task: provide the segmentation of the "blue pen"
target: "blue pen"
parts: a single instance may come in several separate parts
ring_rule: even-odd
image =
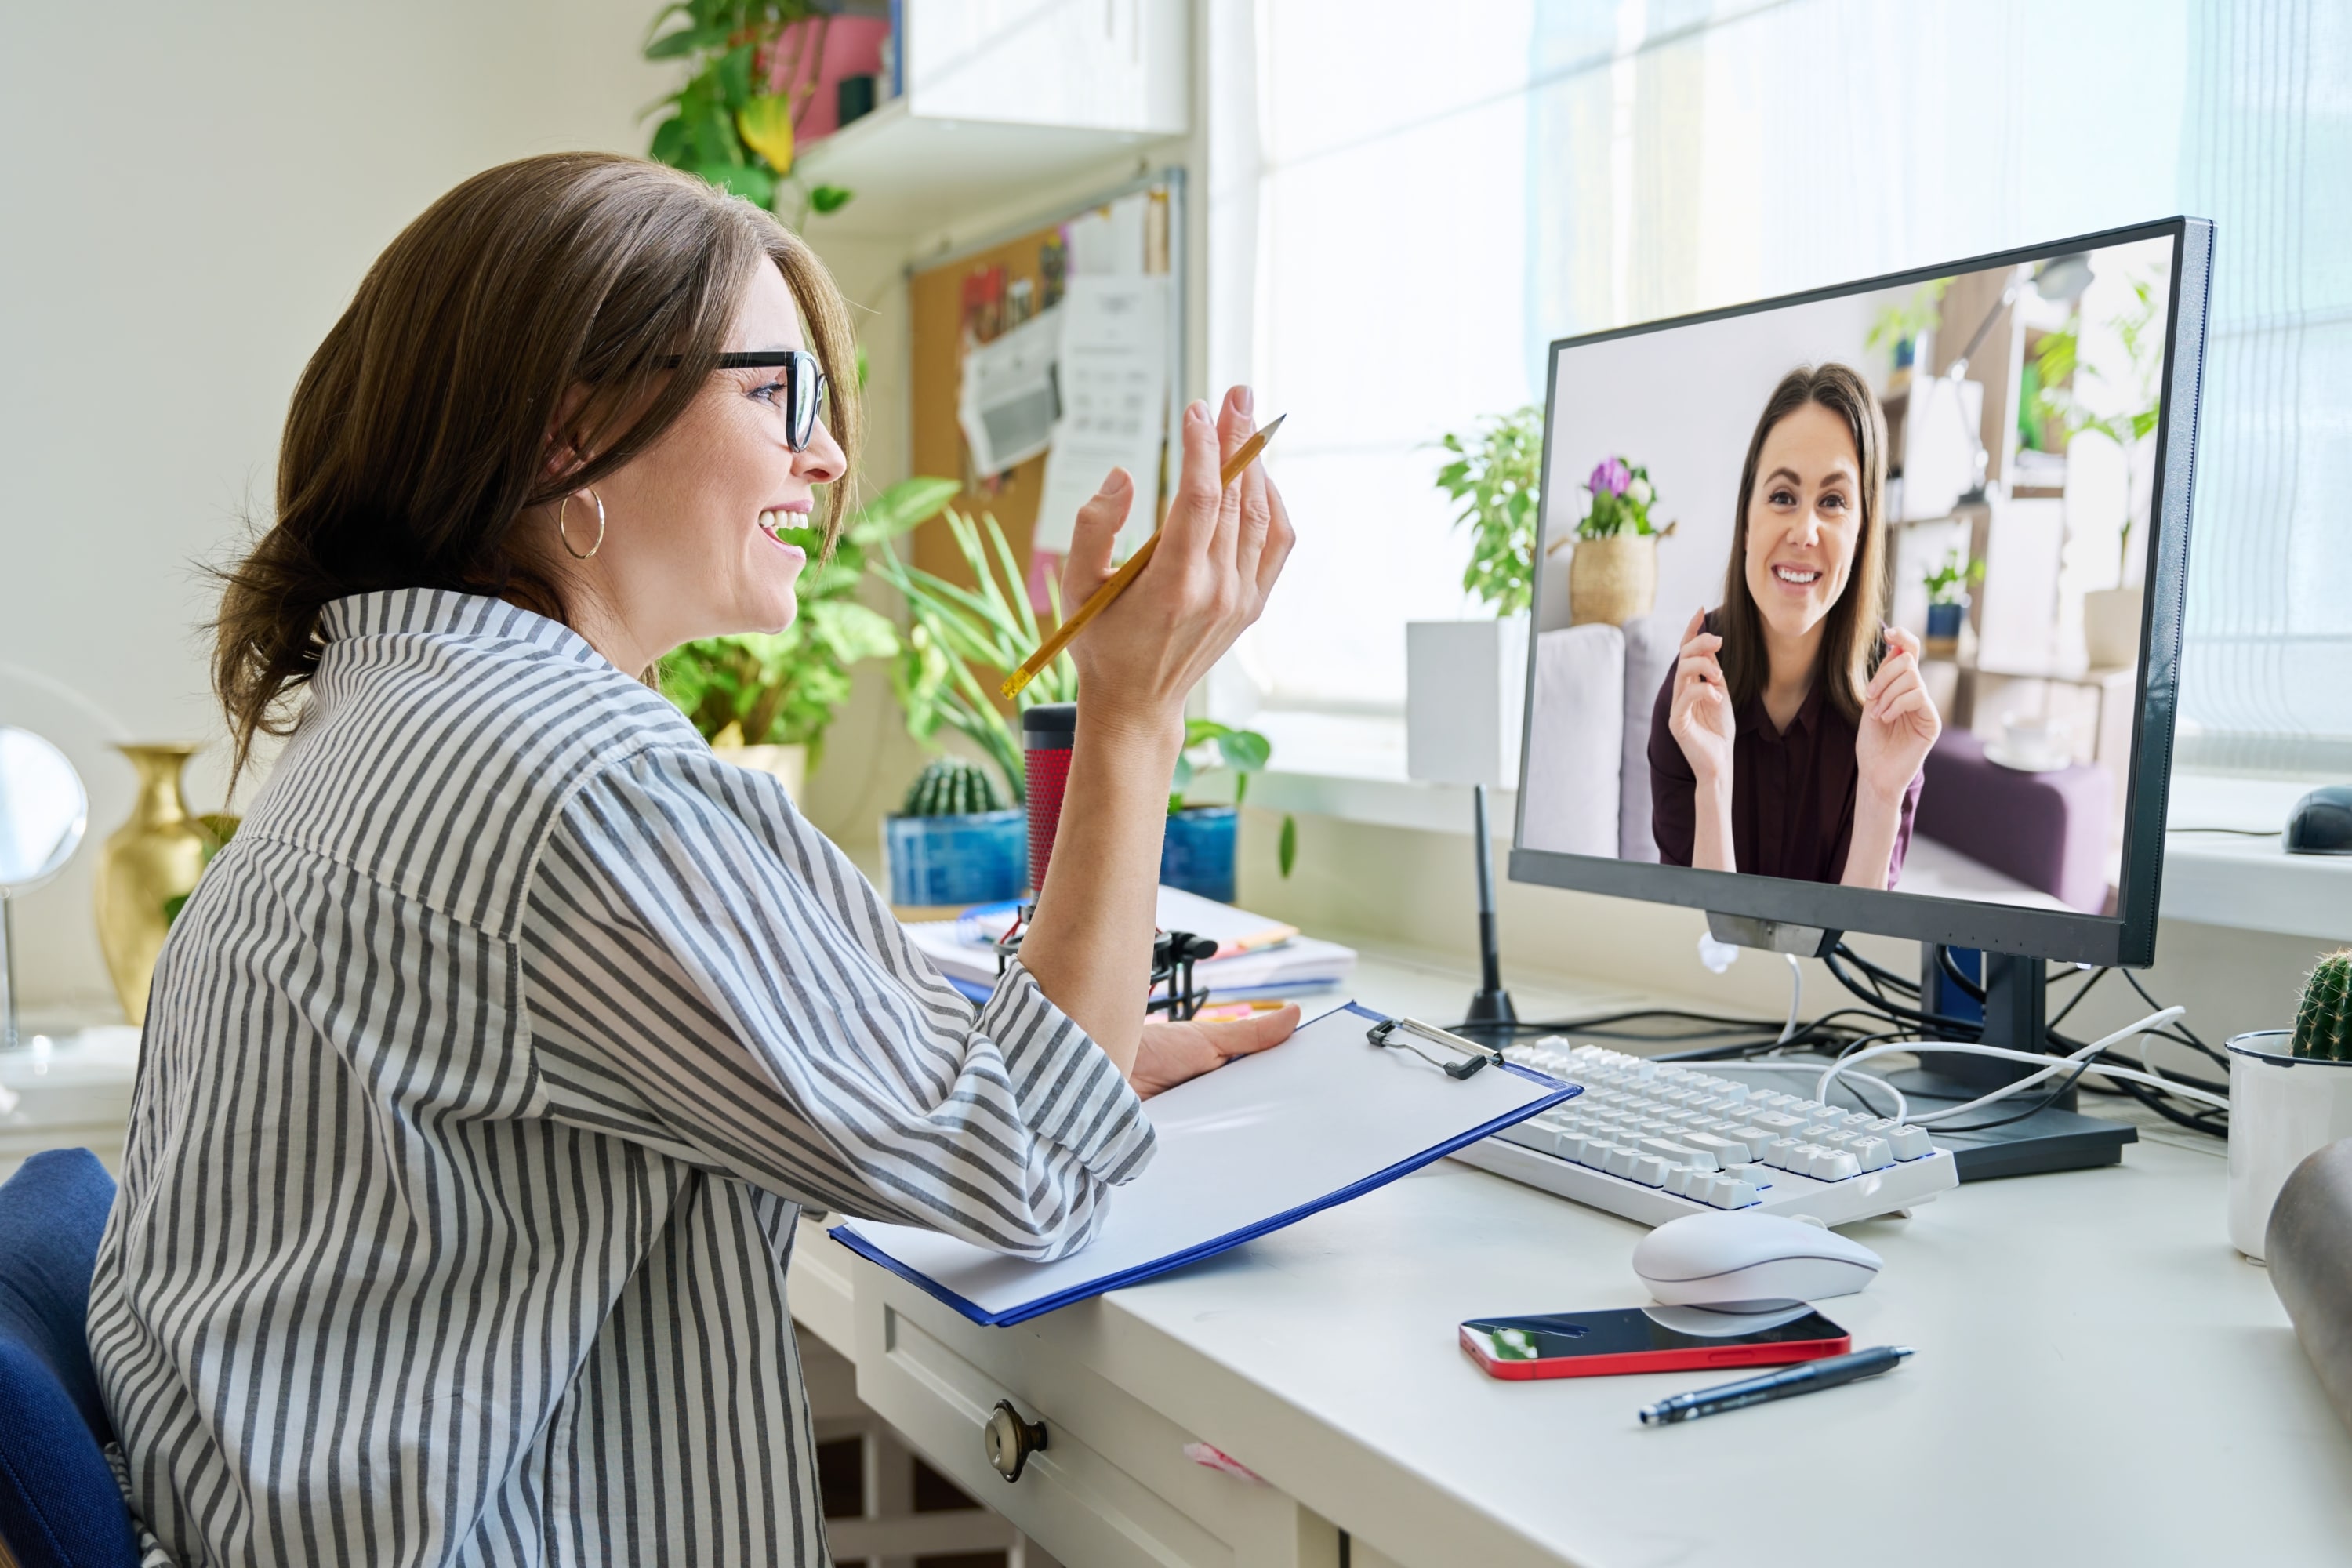
[[[1882,1346],[1802,1363],[1764,1375],[1672,1396],[1638,1412],[1643,1425],[1670,1424],[1827,1388],[1888,1372],[1914,1353],[1910,1347]]]

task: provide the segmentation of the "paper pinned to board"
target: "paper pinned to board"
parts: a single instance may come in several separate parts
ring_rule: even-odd
[[[1073,274],[1058,312],[1063,319],[1058,375],[1062,416],[1054,428],[1034,537],[1035,550],[1064,553],[1070,548],[1076,513],[1115,466],[1129,471],[1137,494],[1114,554],[1130,554],[1156,527],[1162,447],[1168,426],[1170,279],[1164,275],[1094,276]]]
[[[1150,205],[1149,192],[1136,192],[1071,220],[1065,228],[1071,273],[1079,276],[1140,275],[1145,268],[1147,223]]]
[[[1045,310],[989,342],[969,346],[962,365],[958,416],[976,472],[999,474],[1048,448],[1061,408],[1055,381],[1065,310],[1059,307]]]

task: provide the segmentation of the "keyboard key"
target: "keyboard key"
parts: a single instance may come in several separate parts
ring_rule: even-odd
[[[1798,1133],[1810,1125],[1808,1119],[1778,1111],[1769,1110],[1749,1118],[1750,1122],[1769,1134],[1786,1136]]]
[[[1858,1137],[1849,1150],[1856,1160],[1861,1170],[1866,1172],[1885,1169],[1895,1163],[1891,1143],[1885,1139],[1871,1137]]]
[[[1640,1157],[1633,1148],[1622,1144],[1612,1144],[1605,1152],[1601,1168],[1611,1174],[1630,1178],[1636,1162]]]
[[[1666,1160],[1654,1156],[1636,1158],[1629,1178],[1649,1187],[1664,1187],[1670,1166]]]
[[[1756,1163],[1727,1166],[1722,1174],[1735,1180],[1746,1183],[1759,1190],[1772,1185],[1773,1172],[1768,1166]]]
[[[1934,1152],[1929,1132],[1924,1128],[1906,1126],[1896,1131],[1890,1140],[1896,1159],[1906,1161],[1924,1157]]]
[[[1705,1201],[1711,1206],[1721,1209],[1735,1209],[1751,1205],[1760,1201],[1757,1187],[1745,1181],[1718,1176],[1711,1183]]]
[[[1721,1163],[1711,1153],[1685,1143],[1654,1137],[1642,1140],[1636,1146],[1643,1153],[1662,1158],[1675,1163],[1711,1172]]]
[[[1852,1178],[1861,1173],[1861,1168],[1853,1153],[1841,1151],[1822,1151],[1817,1158],[1812,1173],[1822,1181],[1840,1181]]]
[[[1735,1138],[1702,1131],[1694,1131],[1682,1138],[1680,1142],[1694,1149],[1701,1151],[1710,1155],[1717,1167],[1747,1163],[1751,1155],[1748,1147],[1745,1142]]]

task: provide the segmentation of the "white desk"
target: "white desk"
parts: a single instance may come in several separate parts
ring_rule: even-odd
[[[2127,1151],[2122,1168],[1968,1185],[1900,1220],[1851,1227],[1888,1260],[1872,1290],[1825,1305],[1861,1343],[1909,1342],[1920,1354],[1875,1382],[1668,1429],[1640,1429],[1633,1408],[1706,1373],[1504,1385],[1479,1375],[1454,1348],[1453,1325],[1471,1315],[1638,1304],[1627,1258],[1640,1227],[1449,1163],[1193,1268],[1004,1331],[981,1329],[803,1225],[791,1283],[796,1318],[856,1364],[860,1394],[931,1460],[1073,1568],[1201,1563],[1247,1568],[1338,1568],[1339,1528],[1353,1536],[1352,1566],[1811,1564],[1855,1558],[1919,1568],[1947,1563],[2259,1563],[2271,1568],[2352,1562],[2352,1442],[2323,1400],[2263,1271],[2236,1258],[2223,1237],[2223,1159],[2204,1141],[2158,1131]],[[0,1119],[0,1175],[29,1148],[67,1142],[119,1152],[136,1036],[116,1029],[0,1060],[0,1082],[27,1092],[16,1113]],[[1469,994],[1468,976],[1369,957],[1354,991],[1369,1002],[1433,1019],[1451,1016]],[[1055,1436],[1019,1483],[1008,1487],[984,1465],[978,1422],[1003,1396]],[[1631,1001],[1623,992],[1549,995],[1520,988],[1528,1016],[1590,1011]],[[1257,1488],[1196,1466],[1180,1451],[1192,1438],[1223,1448],[1272,1483]]]
[[[982,1329],[804,1226],[792,1279],[795,1316],[857,1364],[860,1394],[937,1465],[1068,1563],[1334,1563],[1334,1525],[1352,1535],[1354,1564],[1809,1564],[1854,1557],[1894,1563],[2342,1563],[2352,1560],[2352,1443],[2320,1394],[2265,1276],[2226,1245],[2221,1151],[2153,1137],[2128,1149],[2122,1168],[1968,1185],[1902,1219],[1850,1227],[1887,1258],[1872,1290],[1824,1305],[1858,1342],[1915,1345],[1913,1363],[1874,1383],[1671,1428],[1641,1429],[1636,1405],[1715,1379],[1700,1373],[1509,1384],[1486,1380],[1454,1348],[1454,1324],[1475,1315],[1640,1304],[1627,1258],[1641,1228],[1449,1162],[1203,1265],[1011,1329]],[[985,1467],[978,1422],[1001,1396],[1047,1426],[1054,1444],[1010,1487]],[[1369,1003],[1426,1014],[1458,1005],[1470,984],[1372,961],[1353,989]],[[1191,1437],[1222,1447],[1271,1483],[1258,1489],[1188,1464],[1177,1451]]]

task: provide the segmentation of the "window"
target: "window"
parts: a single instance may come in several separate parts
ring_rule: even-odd
[[[1248,329],[1218,366],[1255,381],[1262,410],[1292,416],[1273,461],[1301,536],[1283,588],[1221,682],[1217,701],[1307,723],[1402,711],[1405,621],[1475,614],[1458,588],[1466,549],[1433,480],[1437,436],[1541,397],[1545,344],[1554,338],[2188,211],[2216,220],[2218,251],[2183,679],[2182,755],[2190,762],[2284,769],[2352,761],[2352,678],[2309,679],[2352,659],[2352,19],[2316,0],[2093,0],[2059,8],[2017,0],[1886,5],[1868,0],[1471,0],[1440,13],[1402,0],[1257,0],[1254,28],[1220,29],[1215,67],[1255,81],[1255,132],[1245,187],[1213,196],[1212,226],[1241,216],[1253,244],[1213,243],[1212,342],[1233,342],[1217,301],[1246,298]]]

